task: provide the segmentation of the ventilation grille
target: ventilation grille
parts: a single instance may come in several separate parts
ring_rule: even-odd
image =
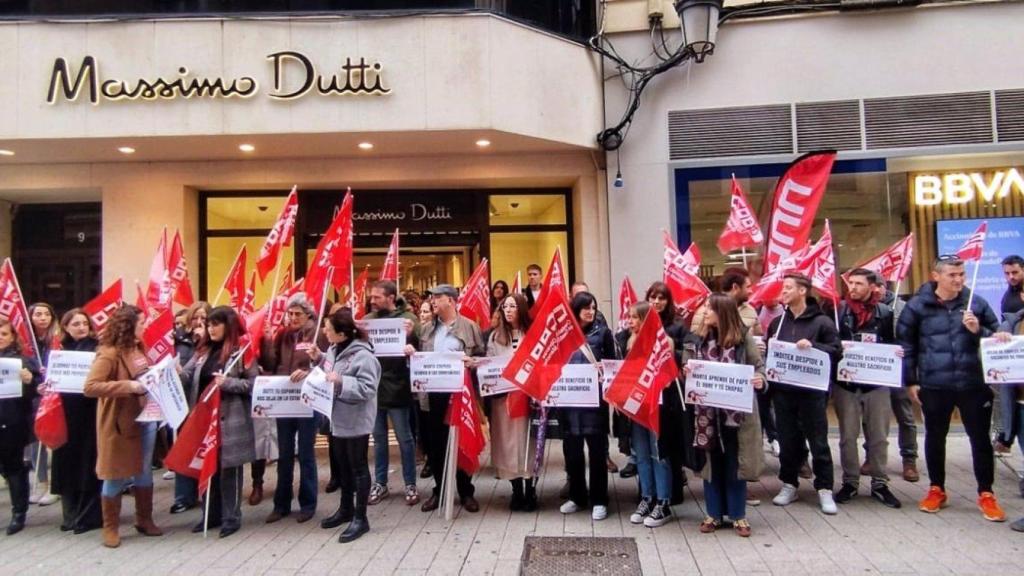
[[[1024,89],[995,91],[997,131],[1000,142],[1017,141],[1024,141]]]
[[[708,157],[789,154],[793,153],[793,135],[790,105],[772,105],[768,106],[742,107],[700,110],[670,111],[668,120],[670,156],[671,160],[677,160]]]
[[[859,100],[839,101],[796,104],[797,145],[799,153],[827,149],[844,150],[862,150],[862,144],[860,112]]]
[[[864,100],[867,149],[898,148],[991,143],[993,139],[990,92],[973,92],[967,93],[870,99]]]

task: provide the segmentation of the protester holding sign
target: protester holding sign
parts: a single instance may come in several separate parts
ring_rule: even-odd
[[[837,509],[833,497],[834,480],[832,455],[828,442],[828,424],[826,412],[829,392],[774,382],[770,372],[768,378],[773,388],[773,400],[776,412],[776,422],[780,437],[780,467],[779,476],[783,486],[773,501],[774,505],[785,506],[796,501],[800,467],[806,460],[809,445],[811,455],[815,489],[818,493],[820,508],[824,514],[837,514]],[[812,286],[809,278],[800,274],[787,274],[783,281],[781,301],[786,307],[786,313],[772,321],[766,334],[768,350],[772,339],[793,343],[801,350],[813,348],[829,355],[834,363],[841,350],[839,337],[833,320],[823,313],[816,300],[810,294]]]
[[[61,529],[79,534],[102,527],[100,496],[100,482],[96,475],[97,450],[96,423],[97,401],[82,394],[60,393],[66,425],[69,432],[67,443],[53,451],[52,490],[61,496],[63,517]],[[61,324],[64,335],[60,346],[63,351],[94,352],[99,341],[94,337],[90,318],[82,308],[75,308],[62,315]]]
[[[339,537],[339,542],[346,543],[356,540],[370,530],[367,514],[371,480],[367,461],[369,438],[377,418],[378,385],[382,377],[382,364],[374,355],[366,331],[356,326],[351,309],[342,308],[325,319],[323,331],[330,345],[326,354],[320,354],[316,348],[311,350],[314,362],[319,361],[325,370],[327,381],[333,385],[335,401],[331,413],[331,433],[335,440],[332,446],[339,465],[340,504],[337,512],[320,522],[323,529],[333,529],[344,523],[350,523]]]
[[[499,479],[509,480],[513,489],[509,507],[513,511],[535,511],[537,507],[537,496],[534,480],[528,469],[530,449],[529,434],[531,408],[529,396],[519,390],[506,393],[487,396],[485,400],[490,426],[491,440],[491,460]],[[510,357],[517,349],[530,325],[529,307],[525,295],[518,293],[505,297],[500,303],[499,325],[489,334],[486,351],[488,357]]]
[[[608,493],[608,405],[603,401],[595,408],[559,408],[558,418],[563,430],[563,450],[570,489],[569,499],[559,507],[562,514],[569,514],[592,505],[591,515],[593,520],[603,520],[607,517]],[[597,322],[597,300],[590,292],[580,292],[573,297],[570,306],[577,321],[587,340],[583,349],[574,353],[568,364],[599,363],[602,359],[616,359],[615,342],[607,323]],[[588,460],[584,459],[584,441],[588,450]],[[587,485],[587,462],[589,462],[589,491]]]
[[[702,533],[711,533],[721,526],[725,515],[729,516],[737,535],[749,537],[752,530],[745,513],[748,481],[757,481],[763,466],[762,436],[758,410],[754,409],[747,413],[698,405],[693,406],[696,413],[695,443],[706,455],[706,462],[701,472],[703,480],[706,517],[699,526]],[[684,358],[753,366],[755,371],[750,383],[756,392],[762,393],[766,390],[761,353],[751,329],[742,318],[735,299],[728,295],[714,294],[709,297],[699,326],[695,332],[688,336],[686,342],[695,344],[685,348]]]
[[[201,533],[207,528],[220,528],[220,538],[230,536],[239,530],[242,516],[241,507],[244,477],[243,465],[256,459],[251,403],[253,383],[259,370],[255,363],[247,367],[239,356],[244,328],[236,311],[229,306],[219,306],[212,309],[208,317],[205,334],[189,363],[182,369],[181,379],[191,383],[189,405],[193,406],[214,388],[219,388],[221,395],[219,410],[220,439],[217,472],[212,479],[208,493],[199,495],[211,501],[203,506],[208,512],[208,517],[199,521],[192,529],[192,533]]]
[[[979,351],[980,338],[991,336],[998,327],[996,316],[985,300],[977,296],[971,299],[971,291],[965,287],[964,261],[955,255],[939,257],[933,265],[930,282],[924,284],[907,304],[898,321],[897,337],[904,350],[904,377],[910,398],[921,405],[925,427],[925,454],[930,484],[929,492],[918,505],[923,512],[936,513],[948,502],[945,490],[945,444],[953,411],[957,408],[970,441],[978,494],[977,506],[988,521],[1005,521],[1005,515],[992,492],[994,479],[994,457],[990,434],[993,393],[984,383]]]
[[[23,356],[21,343],[17,334],[8,320],[0,317],[0,358],[20,359],[22,366],[15,375],[22,385],[18,396],[0,399],[0,472],[8,484],[12,510],[12,518],[6,530],[7,535],[16,534],[24,528],[29,501],[29,470],[24,459],[24,452],[31,439],[32,419],[32,400],[36,393],[36,388],[42,381],[40,368],[36,358]]]
[[[1003,423],[1006,436],[1011,442],[1015,436],[1019,442],[1024,432],[1024,383],[1017,384],[998,384],[1003,403]],[[1024,308],[1014,314],[1008,315],[994,336],[1001,343],[1011,342],[1015,336],[1024,336]],[[1016,531],[1024,532],[1024,517],[1012,523],[1011,528]],[[1024,498],[1024,478],[1020,478],[1018,487],[1020,495]],[[1021,450],[1024,454],[1024,442],[1020,442]]]
[[[273,523],[290,514],[292,506],[296,443],[298,447],[300,474],[298,501],[301,508],[296,518],[299,524],[310,520],[316,512],[318,487],[316,458],[314,448],[317,430],[315,416],[300,418],[276,418],[279,449],[279,458],[277,464],[278,482],[274,495],[274,507],[266,522]],[[264,338],[259,362],[265,374],[289,376],[293,385],[298,389],[310,368],[310,349],[319,346],[317,342],[316,312],[304,293],[300,292],[293,295],[288,301],[286,317],[287,327],[274,338]],[[262,490],[262,486],[253,485],[253,491]]]
[[[150,468],[157,430],[155,423],[136,423],[147,401],[147,389],[137,379],[149,366],[141,341],[145,326],[145,318],[140,309],[131,305],[126,305],[115,312],[101,335],[97,355],[84,388],[85,397],[99,398],[97,417],[97,475],[102,481],[103,546],[114,548],[120,546],[119,524],[123,489],[130,483],[133,487],[136,510],[135,529],[146,536],[159,536],[163,533],[152,520],[153,488],[152,473]]]
[[[889,478],[886,472],[888,441],[891,408],[890,388],[847,381],[840,374],[833,395],[840,431],[840,456],[843,475],[842,484],[835,496],[836,503],[848,502],[857,495],[861,470],[858,452],[858,440],[863,427],[866,444],[866,460],[871,481],[871,496],[890,508],[901,508],[901,503],[888,488]],[[880,301],[872,286],[873,272],[862,267],[849,272],[846,280],[848,293],[838,310],[840,337],[842,341],[887,344],[895,343],[893,310]]]
[[[377,392],[376,421],[373,429],[375,470],[374,483],[370,491],[370,504],[375,505],[389,496],[388,483],[389,456],[388,435],[388,422],[390,418],[399,445],[406,505],[413,506],[420,500],[416,484],[415,440],[411,427],[410,414],[413,402],[406,357],[380,357],[381,374]],[[370,313],[365,316],[365,320],[390,319],[404,322],[404,331],[399,339],[407,345],[418,346],[418,320],[398,295],[396,284],[388,279],[375,282],[370,291]]]

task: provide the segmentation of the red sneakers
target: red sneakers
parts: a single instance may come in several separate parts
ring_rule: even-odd
[[[995,496],[992,492],[981,492],[978,497],[977,504],[985,519],[994,522],[1003,522],[1007,519],[1005,513],[1001,508],[998,503]]]
[[[919,505],[919,509],[924,512],[931,513],[936,513],[947,504],[947,497],[944,491],[939,486],[931,486],[925,498],[920,501]],[[979,505],[980,507],[980,498]]]

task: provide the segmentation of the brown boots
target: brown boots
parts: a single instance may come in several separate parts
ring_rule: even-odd
[[[162,530],[154,524],[152,515],[153,509],[153,487],[141,487],[135,486],[134,491],[136,514],[135,527],[138,532],[146,536],[163,536]]]
[[[121,509],[122,497],[120,494],[112,498],[104,497],[101,498],[102,521],[102,531],[103,545],[109,548],[115,548],[120,545],[119,526],[119,518]]]

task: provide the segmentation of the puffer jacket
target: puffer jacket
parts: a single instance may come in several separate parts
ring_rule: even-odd
[[[22,367],[28,369],[32,374],[31,382],[22,386],[22,395],[16,398],[0,399],[0,445],[4,450],[17,451],[22,449],[30,442],[32,435],[33,416],[32,401],[36,394],[36,388],[43,380],[38,362],[34,357],[24,357],[12,347],[0,351],[0,358],[16,358],[21,360]]]
[[[334,385],[335,393],[335,400],[332,410],[332,422],[331,433],[334,437],[347,438],[369,435],[373,431],[377,410],[377,390],[381,375],[381,365],[373,353],[372,345],[362,340],[353,340],[345,346],[337,344],[331,345],[324,358],[324,369],[343,377]],[[348,377],[348,381],[343,381],[344,377]]]
[[[805,339],[811,342],[813,348],[829,354],[832,364],[831,372],[834,376],[836,367],[841,351],[841,344],[834,320],[824,313],[815,298],[808,296],[806,308],[799,316],[794,318],[792,311],[787,308],[784,314],[771,322],[765,335],[766,346],[771,339],[776,338],[782,341],[794,343],[800,340]],[[777,383],[772,384],[780,389],[800,390],[804,392],[826,394],[828,393]]]
[[[983,375],[979,352],[980,338],[991,336],[998,327],[998,320],[988,303],[981,296],[975,296],[971,305],[971,310],[979,320],[980,329],[978,334],[973,334],[962,324],[963,314],[971,292],[965,287],[956,298],[947,302],[940,301],[935,293],[936,283],[928,282],[922,286],[901,313],[897,327],[897,339],[905,352],[903,364],[905,384],[940,390],[963,390],[983,385]]]
[[[413,399],[409,377],[408,359],[404,357],[380,357],[379,361],[381,370],[379,385],[377,391],[377,407],[382,408],[406,408],[412,405]],[[404,299],[397,299],[395,310],[387,311],[376,311],[366,315],[363,319],[393,319],[398,318],[407,319],[413,322],[413,331],[406,339],[406,343],[416,348],[419,348],[418,329],[418,319],[407,307]]]

